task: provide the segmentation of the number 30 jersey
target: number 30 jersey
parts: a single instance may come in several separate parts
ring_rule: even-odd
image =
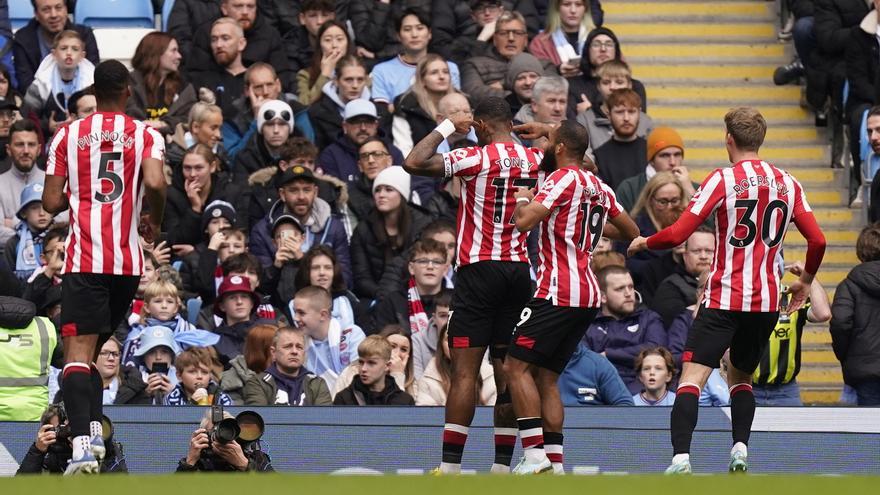
[[[598,282],[590,267],[591,254],[601,238],[606,219],[616,217],[623,210],[611,188],[590,172],[572,167],[566,167],[555,171],[547,177],[535,199],[551,212],[541,223],[540,252],[536,298],[549,299],[555,306],[596,308],[601,304]]]
[[[57,131],[50,144],[47,160],[47,174],[67,178],[66,192],[69,204],[70,231],[65,248],[66,254],[64,272],[138,276],[142,274],[143,254],[139,242],[138,228],[143,197],[142,160],[150,158],[164,161],[164,141],[159,133],[146,125],[121,113],[98,112],[90,116],[64,125]]]
[[[457,217],[457,266],[463,266],[481,261],[528,262],[526,242],[529,233],[519,233],[515,227],[513,216],[516,205],[514,194],[519,187],[536,188],[544,175],[538,168],[543,158],[543,151],[511,142],[498,142],[482,147],[478,146],[458,149],[443,154],[446,177],[459,176],[463,181]]]
[[[811,210],[800,183],[788,173],[764,161],[746,159],[730,167],[717,169],[708,176],[693,197],[686,211],[704,219],[714,212],[716,229],[716,251],[705,293],[705,306],[715,309],[750,312],[766,312],[777,311],[779,307],[780,281],[776,263],[776,257],[792,219]]]

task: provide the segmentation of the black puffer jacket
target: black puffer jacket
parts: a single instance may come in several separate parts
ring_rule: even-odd
[[[845,280],[837,287],[832,307],[832,318],[830,324],[833,350],[842,366],[844,381],[849,384],[853,384],[868,380],[876,381],[880,379],[880,312],[880,260],[860,264],[852,269]]]
[[[414,93],[406,92],[395,99],[394,105],[395,109],[394,114],[395,119],[392,125],[394,142],[397,147],[401,149],[411,148],[436,128],[437,123],[420,105]],[[398,117],[406,122],[398,122]]]
[[[184,62],[188,59],[192,49],[194,28],[218,19],[221,15],[220,4],[222,0],[175,0],[167,21],[167,32],[177,40]]]
[[[813,16],[815,10],[814,8],[815,0],[789,0],[789,9],[794,15],[796,19]]]
[[[182,186],[173,185],[168,188],[163,227],[163,231],[168,233],[168,244],[190,244],[195,245],[203,241],[204,233],[201,227],[201,214],[192,210],[189,200]],[[249,192],[247,186],[233,181],[230,175],[223,173],[215,173],[212,178],[211,189],[204,206],[215,200],[222,200],[228,202],[234,206],[236,211],[236,219],[235,226],[244,229],[248,228],[248,220]]]
[[[832,101],[839,105],[842,97],[842,89],[846,76],[845,51],[852,41],[861,21],[869,11],[867,3],[863,0],[815,0],[814,31],[817,43],[816,49],[812,51],[810,63],[807,69],[807,98],[810,104],[819,109],[824,104],[827,95],[833,96]]]
[[[876,34],[878,23],[876,13],[871,11],[862,21],[858,29],[853,32],[853,36],[849,45],[846,49],[846,72],[849,83],[849,96],[847,102],[847,113],[862,105],[873,105],[880,100],[880,48]]]
[[[272,155],[265,143],[263,136],[258,132],[253,133],[244,148],[235,156],[235,163],[233,167],[233,174],[235,182],[245,182],[251,174],[267,167],[276,167],[280,158]]]
[[[126,366],[123,370],[114,404],[143,405],[151,405],[153,398],[146,393],[146,384],[143,380],[140,371],[134,366]]]
[[[385,244],[380,242],[377,233],[383,231],[385,227],[380,215],[375,209],[363,220],[359,223],[352,236],[350,249],[352,261],[352,267],[355,283],[355,293],[360,297],[370,299],[378,297],[379,283],[386,270],[386,266],[395,258],[402,255],[417,240],[420,233],[433,219],[420,208],[413,205],[407,205],[411,216],[411,223],[407,239],[403,243],[400,249],[392,249]]]
[[[469,0],[432,0],[431,28],[432,34],[431,51],[439,54],[448,60],[452,60],[460,65],[467,59],[473,56],[484,54],[492,45],[476,40],[481,30],[473,19]],[[536,11],[533,0],[501,0],[506,10],[514,10],[522,14],[525,18],[530,38],[539,32],[544,26]]]
[[[666,328],[670,326],[677,316],[689,306],[696,303],[696,292],[698,284],[698,279],[687,273],[682,265],[676,265],[676,272],[665,279],[659,286],[649,307],[660,315]]]
[[[389,3],[384,3],[377,0],[351,0],[349,8],[349,16],[356,35],[356,44],[374,53],[377,61],[394,57],[402,50],[395,27],[398,18],[405,10],[416,9],[422,12],[426,18],[430,18],[431,10],[430,0],[399,0]]]

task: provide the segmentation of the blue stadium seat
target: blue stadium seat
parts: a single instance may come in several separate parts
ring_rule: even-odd
[[[12,29],[15,31],[23,27],[34,17],[34,10],[30,0],[9,0],[8,4],[9,14]]]
[[[95,28],[154,28],[155,24],[152,4],[150,0],[78,0],[74,14],[74,23],[83,24]]]
[[[162,14],[161,23],[162,31],[167,32],[168,18],[176,0],[165,0],[162,9]]]

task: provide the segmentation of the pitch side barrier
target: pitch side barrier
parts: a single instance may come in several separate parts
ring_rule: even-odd
[[[262,444],[277,471],[327,474],[338,470],[415,474],[434,468],[439,461],[443,408],[428,407],[235,407],[227,409],[234,414],[250,408],[262,415],[267,425]],[[793,473],[816,474],[818,466],[827,474],[880,474],[880,408],[758,408],[750,444],[750,464],[754,473]],[[586,407],[566,409],[565,458],[567,471],[583,474],[608,473],[658,473],[667,466],[671,453],[668,430],[670,409],[666,407]],[[114,422],[116,439],[124,444],[126,461],[131,473],[167,473],[175,470],[178,460],[185,456],[190,437],[207,407],[182,407],[105,406],[105,412]],[[725,473],[731,441],[729,408],[701,408],[691,456],[695,473]],[[488,471],[494,455],[491,408],[478,408],[464,456],[464,470]],[[35,438],[37,423],[0,422],[0,474],[11,475]]]

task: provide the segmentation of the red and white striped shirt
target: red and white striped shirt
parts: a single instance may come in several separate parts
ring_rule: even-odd
[[[706,307],[723,310],[753,312],[770,312],[779,310],[780,283],[775,260],[791,221],[798,216],[812,211],[800,183],[788,173],[764,161],[742,161],[730,167],[717,169],[708,176],[693,197],[686,211],[703,219],[715,212],[716,238],[716,251],[705,293]]]
[[[459,176],[463,181],[457,219],[457,236],[458,240],[457,265],[463,266],[481,261],[495,261],[528,262],[526,242],[528,234],[516,231],[513,215],[516,205],[514,194],[519,187],[536,188],[544,174],[538,169],[543,157],[543,151],[511,142],[502,142],[480,147],[461,148],[443,154],[446,177]]]
[[[614,218],[623,210],[611,188],[590,172],[572,167],[567,167],[555,171],[547,177],[534,199],[551,212],[541,223],[540,252],[540,262],[538,270],[538,287],[534,297],[549,300],[556,306],[593,308],[601,305],[598,283],[590,267],[591,253],[601,238],[606,218]]]
[[[143,197],[142,159],[150,158],[164,160],[164,141],[159,133],[146,125],[121,113],[98,112],[84,119],[74,121],[59,128],[50,144],[47,161],[47,174],[67,178],[66,190],[70,211],[70,233],[66,242],[65,273],[86,273],[139,276],[142,272],[143,255],[139,242],[138,228]]]

